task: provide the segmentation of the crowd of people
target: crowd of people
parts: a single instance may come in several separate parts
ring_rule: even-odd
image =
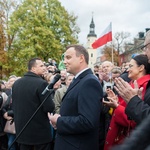
[[[21,78],[14,75],[9,76],[8,81],[1,80],[0,85],[0,149],[4,150],[8,149],[13,150],[79,150],[109,150],[113,149],[130,150],[134,148],[138,150],[143,150],[150,146],[150,143],[146,137],[150,136],[148,131],[145,138],[142,132],[143,127],[147,131],[149,128],[150,120],[148,123],[150,111],[150,31],[148,31],[146,35],[143,50],[144,54],[139,54],[131,58],[129,62],[123,63],[122,66],[115,66],[111,61],[105,61],[100,64],[102,65],[95,65],[93,70],[88,67],[89,55],[86,49],[80,45],[69,45],[66,49],[63,62],[65,66],[65,69],[59,70],[55,61],[50,59],[46,63],[39,58],[33,58],[27,63],[28,70]],[[12,133],[4,132],[6,122],[11,120],[11,121],[15,125],[16,133]],[[135,141],[143,143],[139,146]]]

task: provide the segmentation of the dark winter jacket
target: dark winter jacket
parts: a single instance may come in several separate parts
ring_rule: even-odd
[[[129,118],[130,118],[135,121],[135,122],[139,124],[140,123],[144,120],[143,119],[147,117],[150,113],[150,80],[147,86],[147,89],[144,97],[144,101],[141,100],[138,96],[134,96],[130,101],[127,106],[125,110],[125,112]]]
[[[28,121],[35,112],[39,106],[45,99],[48,93],[44,95],[41,94],[48,84],[46,81],[39,76],[31,72],[27,72],[22,78],[17,80],[14,84],[12,88],[12,96],[14,115],[14,119],[16,127],[16,136],[19,136],[18,135]],[[54,108],[54,103],[51,98],[50,96],[49,96],[33,118],[23,131],[17,140],[18,143],[26,144],[27,145],[31,145],[42,144],[50,142],[52,139],[50,124],[49,120],[47,116],[47,112],[53,112]]]

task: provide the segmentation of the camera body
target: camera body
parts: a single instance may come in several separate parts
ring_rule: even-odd
[[[8,116],[12,117],[13,119],[14,115],[13,110],[8,110]]]

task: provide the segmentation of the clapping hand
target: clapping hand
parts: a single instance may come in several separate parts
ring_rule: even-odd
[[[115,85],[114,87],[115,89],[122,98],[128,103],[131,99],[133,97],[136,95],[138,95],[141,99],[142,97],[142,92],[143,88],[142,86],[139,90],[138,85],[138,84],[136,80],[134,82],[134,88],[132,88],[130,84],[122,79],[123,78],[118,77],[120,78],[116,78],[115,81]]]
[[[119,103],[118,105],[118,98],[116,94],[115,96],[115,94],[111,89],[107,89],[106,92],[108,96],[107,99],[110,101],[105,101],[103,98],[103,103],[108,106],[114,108],[118,107]]]

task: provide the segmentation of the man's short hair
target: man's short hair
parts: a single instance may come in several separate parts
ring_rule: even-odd
[[[28,65],[28,69],[29,71],[33,68],[32,67],[36,65],[36,60],[42,60],[39,58],[31,58],[33,59],[29,60]]]
[[[88,52],[82,45],[78,45],[74,44],[75,45],[70,45],[66,47],[66,50],[72,47],[74,48],[76,52],[76,56],[80,56],[78,55],[83,54],[86,62],[88,65],[89,61],[89,56]]]

